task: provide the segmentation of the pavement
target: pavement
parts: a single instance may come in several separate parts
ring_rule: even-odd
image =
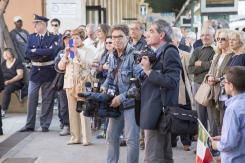
[[[50,128],[50,132],[44,133],[41,132],[40,127],[38,127],[39,122],[37,122],[37,127],[35,132],[29,133],[25,135],[16,132],[24,126],[26,119],[26,114],[6,114],[6,118],[3,119],[3,127],[4,135],[0,137],[0,152],[6,150],[6,152],[0,158],[1,163],[57,163],[106,163],[106,143],[105,139],[96,139],[97,132],[93,132],[93,144],[89,146],[82,146],[81,144],[75,145],[67,145],[68,139],[69,141],[69,136],[59,136],[59,121],[57,115],[57,110],[55,110],[53,119]],[[174,158],[174,163],[191,163],[195,162],[194,150],[196,143],[194,142],[191,148],[191,151],[183,151],[182,146],[179,141],[177,148],[173,148]],[[120,147],[120,158],[119,163],[126,163],[126,147]],[[141,150],[139,163],[143,163],[144,151]]]

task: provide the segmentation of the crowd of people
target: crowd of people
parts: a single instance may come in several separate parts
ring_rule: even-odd
[[[41,106],[40,125],[43,132],[48,132],[52,120],[55,97],[57,97],[61,132],[60,136],[70,136],[70,140],[67,145],[80,144],[87,146],[92,144],[92,128],[103,131],[97,138],[106,138],[107,144],[107,163],[118,163],[121,143],[126,140],[128,163],[137,163],[139,159],[139,149],[144,150],[145,154],[144,161],[148,163],[173,163],[172,148],[177,146],[179,136],[185,151],[190,151],[191,142],[197,139],[197,135],[171,135],[169,131],[164,134],[160,134],[158,126],[163,107],[168,106],[181,107],[191,110],[196,110],[200,121],[213,138],[212,142],[213,148],[221,151],[221,162],[240,162],[245,161],[244,137],[245,133],[244,105],[245,77],[245,37],[244,32],[227,29],[217,29],[212,20],[204,22],[199,41],[195,33],[183,31],[184,28],[172,27],[165,20],[155,20],[146,32],[143,22],[134,21],[127,25],[118,25],[110,26],[106,24],[81,26],[75,29],[66,29],[63,34],[59,33],[59,29],[62,24],[59,19],[52,19],[50,23],[51,27],[48,32],[48,18],[36,15],[33,23],[35,31],[32,35],[22,28],[22,17],[14,17],[16,28],[10,33],[17,53],[16,55],[10,47],[3,50],[2,75],[3,83],[0,89],[4,89],[2,99],[2,117],[4,117],[9,105],[12,93],[23,88],[25,84],[24,79],[26,69],[21,62],[31,62],[28,83],[28,103],[26,124],[19,132],[30,132],[35,131],[36,114],[39,96],[41,96]],[[119,117],[87,117],[83,110],[86,106],[85,97],[80,97],[79,93],[91,91],[88,87],[88,82],[93,90],[106,94],[111,88],[115,88],[115,94],[109,106],[118,109],[121,113]],[[193,98],[203,82],[207,82],[211,89],[208,105],[204,107]],[[140,79],[141,90],[140,101],[140,113],[135,112],[136,100],[128,97],[128,91],[135,87],[131,81],[131,77]],[[56,88],[61,77],[62,87]],[[1,129],[0,134],[4,134]],[[135,120],[140,117],[138,122]]]

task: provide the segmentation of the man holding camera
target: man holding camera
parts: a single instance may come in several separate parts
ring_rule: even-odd
[[[143,56],[141,60],[141,65],[146,75],[142,85],[141,92],[141,104],[140,123],[140,127],[145,130],[145,157],[144,161],[148,163],[156,162],[159,163],[173,163],[171,143],[171,134],[167,133],[164,135],[159,133],[158,124],[163,108],[163,107],[174,106],[178,106],[178,98],[179,84],[181,68],[181,62],[177,48],[168,45],[172,42],[171,38],[172,32],[172,28],[166,21],[162,20],[158,20],[153,22],[147,34],[146,40],[148,45],[150,45],[155,52],[157,58],[155,62],[152,62],[151,57],[147,56]],[[162,98],[164,98],[165,106],[163,103]]]
[[[116,64],[116,66],[112,66],[109,62],[109,68],[107,78],[103,84],[101,88],[104,92],[109,91],[113,84],[117,90],[117,92],[111,103],[111,107],[116,109],[120,109],[121,113],[122,113],[120,117],[116,118],[109,118],[109,122],[107,130],[107,142],[108,146],[107,163],[117,163],[119,159],[119,142],[121,133],[125,128],[125,136],[127,143],[127,163],[138,163],[139,157],[139,129],[136,124],[135,120],[134,99],[128,99],[126,94],[130,86],[130,78],[138,74],[136,71],[140,72],[140,67],[135,65],[134,56],[134,48],[128,43],[128,39],[129,31],[127,26],[123,25],[117,25],[112,28],[112,39],[115,50],[114,53],[113,60]]]

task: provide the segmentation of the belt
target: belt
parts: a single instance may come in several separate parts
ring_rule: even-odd
[[[32,62],[34,61],[31,62],[33,66],[47,66],[52,65],[56,62],[53,61],[43,62]]]

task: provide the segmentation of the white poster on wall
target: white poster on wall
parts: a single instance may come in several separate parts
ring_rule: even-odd
[[[46,14],[49,19],[58,18],[61,22],[61,26],[60,31],[62,32],[67,29],[73,29],[83,24],[83,26],[86,22],[86,4],[85,0],[47,0],[46,3]]]

